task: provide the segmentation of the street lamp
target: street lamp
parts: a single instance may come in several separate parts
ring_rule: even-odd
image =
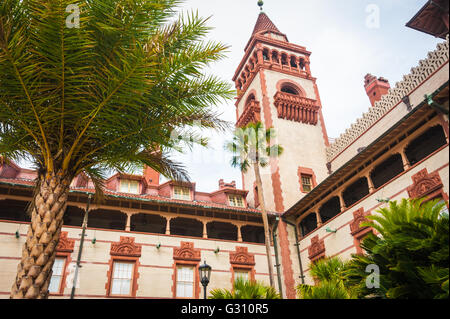
[[[206,264],[206,260],[204,264],[204,265],[199,266],[199,271],[200,281],[204,289],[204,299],[207,299],[207,287],[210,281],[211,271],[212,268],[208,265]]]

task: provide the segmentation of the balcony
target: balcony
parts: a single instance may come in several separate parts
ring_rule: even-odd
[[[318,122],[318,115],[319,107],[316,100],[310,99],[296,95],[282,92],[278,92],[274,97],[275,101],[275,106],[278,111],[278,117],[284,119],[288,120],[312,125],[316,125]]]

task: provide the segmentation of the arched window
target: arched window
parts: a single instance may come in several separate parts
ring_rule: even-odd
[[[290,61],[290,63],[291,67],[296,68],[297,68],[297,61],[296,63],[297,58],[295,56],[291,56]]]
[[[29,204],[29,202],[6,199],[0,201],[0,219],[24,222],[30,222],[31,219],[27,212],[27,208]]]
[[[272,54],[272,61],[276,63],[280,63],[279,62],[278,52],[277,51],[273,51]]]
[[[369,194],[369,188],[367,178],[363,177],[348,187],[346,189],[343,193],[344,202],[348,208]]]
[[[402,159],[400,154],[395,154],[380,164],[375,168],[371,174],[371,178],[373,182],[375,188],[378,188],[385,184],[404,171],[404,167]]]
[[[139,213],[141,214],[136,214],[131,216],[131,231],[159,234],[165,234],[167,221],[164,217],[158,215]]]
[[[304,70],[305,68],[305,61],[302,57],[300,60],[300,66],[301,70]]]
[[[269,55],[269,51],[266,47],[263,51],[263,59],[264,61],[268,61],[270,60]]]
[[[96,228],[116,230],[125,230],[127,216],[123,213],[117,211],[98,209],[100,210],[96,210],[89,212],[88,227],[92,228]]]
[[[66,226],[74,226],[81,227],[82,225],[85,213],[85,210],[84,210],[80,208],[71,206],[67,206],[66,211],[63,217],[63,224]]]
[[[251,102],[256,100],[255,96],[253,93],[249,95],[246,101],[245,105],[247,105],[251,103]]]
[[[315,213],[312,213],[310,214],[300,222],[300,226],[301,232],[302,237],[304,237],[316,229],[318,225],[317,222],[317,218]]]
[[[208,238],[215,239],[227,240],[231,240],[236,241],[238,238],[238,234],[237,227],[234,225],[229,223],[217,222],[211,222],[207,224],[207,230]]]
[[[339,197],[333,197],[327,202],[319,209],[319,213],[321,217],[323,224],[337,215],[341,212],[340,200]]]
[[[201,238],[203,237],[203,223],[199,221],[194,219],[182,218],[178,218],[172,219],[170,223],[171,235],[186,236],[196,237]]]
[[[282,65],[288,65],[288,59],[286,54],[284,52],[281,56],[281,59]]]
[[[259,226],[255,226],[247,225],[246,226],[242,226],[241,229],[242,238],[244,242],[257,243],[265,243],[264,234],[264,228]]]
[[[298,90],[291,85],[287,84],[283,84],[281,88],[281,92],[282,92],[295,95],[299,95],[299,94]]]
[[[441,125],[437,125],[429,129],[421,135],[412,141],[408,146],[405,151],[407,158],[412,166],[425,158],[441,147],[447,144],[446,137],[443,129]]]

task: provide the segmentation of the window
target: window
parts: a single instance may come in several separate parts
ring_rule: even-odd
[[[194,267],[186,266],[178,266],[177,269],[177,274],[176,293],[176,297],[187,298],[193,298],[194,294]]]
[[[111,295],[126,296],[131,295],[132,291],[131,290],[132,285],[134,268],[135,264],[128,262],[123,262],[115,261],[113,267],[113,271],[111,289]]]
[[[50,283],[49,288],[48,287],[50,293],[60,293],[61,285],[65,267],[66,259],[67,258],[61,257],[56,257],[53,266],[52,271],[52,275]]]
[[[245,281],[249,281],[249,271],[247,270],[234,270],[234,279],[236,280],[240,278],[241,278]]]
[[[182,187],[176,186],[174,188],[174,199],[185,200],[191,200],[190,193],[190,189],[186,187]]]
[[[231,195],[230,194],[229,199],[230,206],[237,207],[245,207],[243,199],[243,197],[238,195]]]
[[[312,188],[312,176],[306,175],[302,175],[301,178],[302,182],[303,192],[307,193],[311,192]]]
[[[124,179],[120,181],[120,192],[125,193],[138,194],[139,192],[139,181],[129,180]]]

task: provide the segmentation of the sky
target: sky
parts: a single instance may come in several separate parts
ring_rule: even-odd
[[[424,0],[265,0],[264,11],[281,31],[286,34],[290,42],[303,46],[311,52],[311,74],[316,77],[323,108],[325,123],[330,138],[337,138],[371,107],[363,85],[364,76],[368,73],[387,78],[393,87],[406,74],[431,52],[441,40],[404,26],[425,3]],[[200,17],[210,17],[208,24],[214,28],[208,35],[208,39],[221,42],[230,46],[227,54],[227,58],[212,65],[208,71],[232,83],[231,79],[244,54],[244,48],[250,37],[260,12],[256,0],[186,0],[179,10],[184,11],[198,10]],[[238,189],[242,187],[241,172],[229,166],[230,156],[224,149],[225,142],[231,139],[231,132],[224,134],[208,132],[210,139],[209,148],[196,147],[192,152],[173,154],[173,159],[184,164],[196,186],[197,191],[212,192],[218,189],[218,180],[223,179],[227,182],[236,181]],[[236,119],[234,99],[216,106],[223,120],[235,123]],[[25,162],[20,165],[27,166]]]
[[[425,3],[425,0],[308,0],[265,0],[264,11],[278,28],[282,32],[286,34],[290,42],[303,46],[311,52],[311,74],[316,77],[323,108],[325,123],[330,138],[337,138],[369,109],[370,103],[364,89],[363,80],[367,73],[388,78],[392,87],[405,75],[432,51],[441,40],[404,26]],[[244,54],[244,48],[250,37],[256,22],[259,12],[256,0],[187,0],[183,6],[182,10],[198,10],[200,16],[206,17],[210,16],[209,25],[214,27],[208,38],[222,42],[230,46],[227,59],[214,64],[211,69],[213,73],[230,82]],[[196,183],[197,191],[211,192],[218,189],[218,180],[223,179],[227,182],[236,181],[238,188],[242,186],[241,174],[239,170],[231,168],[229,163],[230,157],[223,149],[224,142],[230,139],[231,134],[219,134],[211,132],[209,150],[198,147],[184,155],[174,154],[174,159],[183,163],[187,168],[192,181]],[[235,123],[236,119],[234,101],[229,101],[218,106],[222,119]]]

